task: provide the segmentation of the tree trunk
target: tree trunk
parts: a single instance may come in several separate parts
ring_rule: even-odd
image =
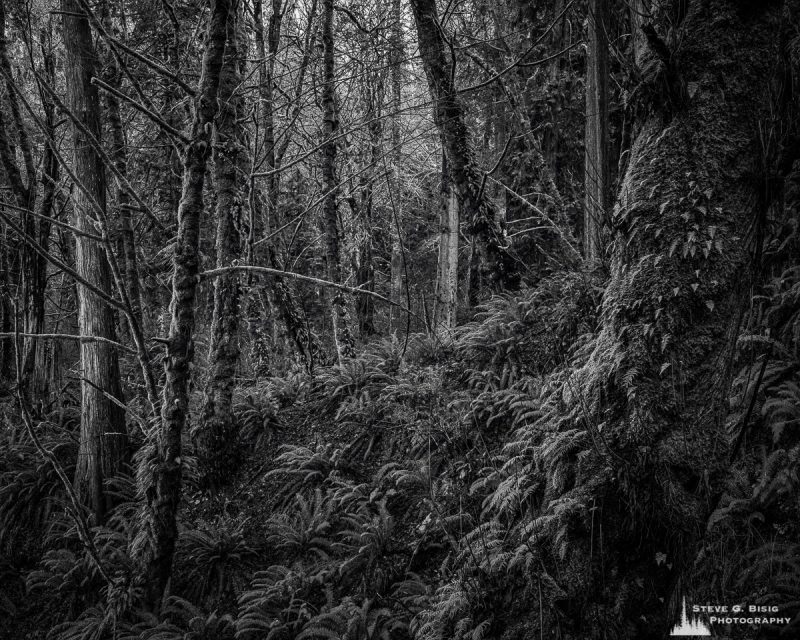
[[[41,247],[48,250],[50,243],[51,223],[47,218],[53,215],[56,187],[58,182],[60,165],[50,145],[45,145],[42,161],[42,169],[40,178],[41,188],[41,197],[38,202],[36,226],[37,230],[36,238]],[[53,344],[47,344],[37,340],[32,340],[30,350],[26,352],[25,369],[29,372],[23,377],[30,380],[31,397],[44,402],[48,399],[51,385],[48,351],[52,352]],[[26,331],[32,333],[43,333],[45,329],[45,304],[48,273],[48,262],[44,256],[36,254],[31,261],[33,271],[30,275],[31,287],[30,317],[26,321]],[[41,30],[40,38],[45,81],[54,86],[55,72],[52,45],[52,29]],[[55,107],[49,95],[42,92],[42,106],[44,113],[44,124],[48,134],[52,139],[55,135]]]
[[[418,36],[420,53],[435,106],[435,119],[443,138],[448,160],[452,182],[457,194],[461,211],[467,222],[467,231],[474,238],[482,269],[492,291],[513,290],[518,288],[520,281],[517,264],[509,252],[504,230],[498,218],[496,208],[483,189],[483,178],[475,162],[462,104],[452,78],[451,63],[446,56],[435,0],[411,0]]]
[[[725,422],[739,321],[749,299],[751,266],[746,237],[755,215],[763,213],[762,182],[753,178],[763,172],[759,130],[771,119],[771,86],[778,61],[781,3],[742,6],[735,2],[711,0],[692,4],[677,36],[681,47],[672,54],[687,92],[673,102],[678,108],[666,114],[667,102],[652,105],[656,112],[645,121],[631,151],[631,157],[614,212],[615,239],[612,252],[611,279],[604,298],[601,329],[586,364],[572,375],[564,390],[576,417],[563,428],[586,429],[587,447],[567,473],[575,486],[566,491],[549,488],[544,498],[543,515],[556,515],[576,540],[558,574],[565,594],[562,604],[583,625],[568,637],[602,638],[610,628],[620,638],[665,637],[682,594],[671,592],[691,566],[711,506],[722,490],[730,447]],[[546,438],[541,446],[551,447],[562,431]],[[653,560],[661,552],[667,561]]]
[[[216,195],[216,267],[228,267],[241,257],[241,240],[239,229],[245,218],[250,165],[247,133],[244,127],[246,112],[241,86],[242,79],[246,77],[245,60],[247,48],[241,23],[241,8],[229,14],[227,42],[219,83],[219,109],[214,140],[214,163],[213,178]],[[235,471],[238,446],[236,426],[232,412],[232,402],[236,370],[239,361],[240,285],[238,272],[230,272],[215,279],[213,315],[210,330],[211,338],[208,364],[209,372],[201,423],[197,436],[198,453],[205,480],[213,487],[217,487]]]
[[[175,250],[171,310],[172,317],[164,362],[165,378],[161,423],[154,454],[154,476],[145,493],[144,522],[136,541],[141,580],[146,590],[146,599],[151,606],[158,608],[170,576],[177,537],[177,512],[181,494],[181,440],[188,415],[190,366],[194,356],[194,341],[195,303],[200,259],[199,250],[200,227],[204,207],[203,192],[213,124],[218,107],[217,95],[226,42],[226,29],[230,7],[230,0],[212,0],[211,14],[208,25],[200,80],[196,100],[190,141],[184,152],[183,190],[178,212],[179,227]]]
[[[5,6],[0,4],[0,64],[6,96],[5,101],[14,126],[12,130],[5,118],[5,109],[0,109],[0,161],[4,170],[6,182],[20,212],[24,230],[31,237],[37,238],[38,219],[33,213],[37,201],[36,173],[29,136],[20,111],[7,44]],[[20,309],[23,331],[29,333],[41,332],[44,319],[44,290],[38,291],[37,286],[42,281],[37,268],[41,261],[38,255],[26,242],[20,242],[18,246],[19,257],[17,273],[22,286],[17,295],[21,302]],[[44,347],[36,338],[24,338],[23,343],[22,368],[22,379],[26,394],[36,401],[42,400],[33,395],[30,383],[35,371],[36,356]],[[17,150],[24,160],[24,173],[19,167],[17,161]]]
[[[361,206],[354,203],[351,207],[359,222],[358,240],[358,256],[355,270],[356,286],[367,291],[375,291],[375,271],[373,245],[373,237],[374,181],[380,155],[380,147],[382,128],[379,117],[380,111],[379,106],[382,96],[379,86],[380,78],[370,76],[371,84],[367,89],[369,107],[366,114],[366,119],[371,120],[369,127],[369,140],[370,152],[367,161],[371,169],[363,174],[360,186],[361,192]],[[376,333],[374,313],[375,309],[374,299],[368,295],[357,296],[355,303],[360,337],[365,340]]]
[[[446,155],[442,156],[442,181],[440,215],[440,225],[438,263],[436,286],[437,291],[434,324],[446,330],[453,329],[456,325],[458,271],[459,219],[458,199],[450,184]]]
[[[583,231],[585,259],[590,263],[598,263],[602,257],[601,231],[605,221],[609,196],[608,129],[608,53],[607,30],[609,25],[608,0],[589,0],[588,13],[588,43],[586,73],[585,176],[584,226]]]
[[[644,58],[647,52],[647,39],[642,28],[651,18],[651,0],[631,0],[629,7],[630,26],[631,34],[633,59],[637,69],[641,70],[643,66]]]
[[[138,324],[142,327],[142,303],[139,271],[136,250],[135,239],[131,217],[131,198],[129,192],[122,184],[118,184],[115,193],[120,251],[124,268],[123,274],[131,305],[131,311]],[[105,96],[107,119],[112,138],[111,157],[119,174],[127,178],[127,148],[124,129],[121,118],[119,100],[113,93],[105,92]],[[120,89],[120,74],[115,57],[109,51],[106,62],[107,77],[106,82],[111,86]],[[111,18],[107,15],[106,22]]]
[[[279,50],[284,7],[282,0],[271,0],[272,10],[268,24],[266,42],[264,36],[263,5],[261,0],[254,3],[256,47],[260,57],[259,64],[260,122],[264,129],[265,168],[269,172],[277,171],[283,154],[276,153],[276,146],[273,103],[274,64]],[[261,296],[262,307],[270,307],[277,310],[302,365],[309,373],[313,368],[314,359],[318,349],[312,336],[308,331],[293,291],[284,279],[275,276],[272,280],[270,291],[265,296],[263,288],[250,292],[252,297]],[[262,216],[257,216],[260,200],[255,193],[252,201],[254,208],[249,238],[248,255],[260,264],[260,256],[254,244],[260,228],[268,237],[273,227],[279,226],[278,211],[280,188],[280,173],[272,173],[266,177],[265,207]],[[263,256],[270,267],[282,269],[285,261],[279,253],[278,248],[272,238],[263,243]],[[283,143],[288,142],[290,136],[286,135]],[[278,318],[273,318],[272,323],[277,322]],[[263,222],[259,223],[259,218],[263,218]]]
[[[563,64],[563,56],[558,55],[551,60],[548,66],[548,80],[550,87],[550,103],[547,109],[549,117],[542,138],[542,152],[546,161],[553,180],[557,180],[560,174],[558,163],[560,144],[559,118],[562,105],[561,84],[561,76]],[[553,11],[553,19],[557,21],[550,38],[551,48],[554,53],[559,51],[564,47],[565,35],[566,15],[559,17],[564,10],[565,0],[555,0]]]
[[[400,201],[400,168],[402,160],[401,133],[401,116],[404,45],[403,39],[402,8],[400,0],[392,0],[392,16],[393,26],[390,43],[391,91],[390,109],[391,113],[391,156],[392,162],[389,186],[391,200],[394,204],[390,224],[392,242],[391,246],[390,277],[390,299],[398,305],[403,301],[403,280],[405,268],[403,253],[403,234],[404,222],[401,214],[402,210],[398,205]],[[397,306],[392,306],[389,311],[390,315],[390,332],[400,329],[406,319]],[[363,303],[368,303],[365,297]]]
[[[101,521],[107,507],[103,483],[116,473],[126,458],[127,441],[117,349],[104,342],[88,341],[81,343],[82,410],[80,447],[75,478],[77,494],[90,505],[97,521]],[[83,13],[77,0],[61,0],[65,49],[66,103],[68,109],[80,119],[88,131],[99,141],[101,135],[99,95],[90,79],[95,75],[97,59],[88,20],[75,14]],[[73,164],[76,176],[101,208],[105,208],[105,169],[102,160],[78,126],[72,124]],[[86,287],[78,284],[78,323],[80,335],[104,337],[113,341],[116,337],[113,310]],[[76,236],[76,270],[86,280],[107,293],[111,291],[111,275],[107,257],[102,243],[83,236]],[[94,211],[90,198],[80,188],[73,192],[74,224],[80,230],[95,232]]]
[[[324,49],[324,81],[322,95],[324,141],[322,150],[323,158],[322,170],[324,190],[326,194],[323,205],[323,220],[325,236],[327,269],[329,282],[340,283],[341,279],[340,239],[338,224],[338,194],[336,164],[338,142],[335,138],[339,128],[338,112],[335,101],[334,46],[334,34],[333,25],[334,17],[333,0],[323,0],[323,12],[322,37]],[[350,319],[346,297],[342,291],[336,289],[331,300],[334,339],[339,362],[355,355],[354,343],[350,327]]]

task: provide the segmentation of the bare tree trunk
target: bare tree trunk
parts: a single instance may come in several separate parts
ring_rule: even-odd
[[[0,69],[6,94],[4,101],[13,122],[13,130],[5,118],[5,109],[0,109],[0,160],[10,192],[20,210],[24,230],[31,237],[37,237],[38,218],[33,213],[37,197],[36,174],[30,141],[19,107],[7,43],[5,6],[0,4]],[[40,261],[39,257],[27,243],[20,242],[18,246],[19,260],[14,266],[22,288],[17,294],[21,303],[19,310],[25,333],[35,333],[44,320],[43,296],[44,290],[38,292],[37,287],[41,280],[37,275],[37,267]],[[22,379],[26,394],[31,395],[30,380],[34,372],[36,354],[44,348],[35,338],[25,338],[23,345],[23,362]],[[17,150],[24,160],[24,173],[17,164]]]
[[[370,121],[369,156],[367,160],[371,169],[362,174],[360,205],[351,204],[351,208],[358,221],[358,256],[355,270],[356,286],[367,291],[375,291],[375,271],[373,247],[373,239],[374,181],[380,155],[380,146],[382,131],[382,126],[379,118],[381,101],[383,96],[380,87],[381,77],[369,75],[369,85],[366,90],[369,107],[365,116]],[[374,335],[376,331],[374,314],[375,308],[374,299],[370,296],[357,296],[355,303],[360,337],[364,339]]]
[[[400,0],[392,0],[392,17],[393,25],[390,45],[391,91],[391,126],[392,162],[389,187],[391,191],[390,196],[396,204],[400,202],[400,168],[402,160],[401,135],[401,112],[404,47],[402,16],[402,8]],[[403,225],[402,208],[395,205],[392,209],[392,219],[390,223],[392,243],[391,250],[390,299],[397,304],[401,303],[403,296],[403,278],[405,269],[403,253]],[[390,331],[395,331],[400,328],[405,319],[399,308],[392,306],[390,310]]]
[[[609,23],[608,0],[589,0],[588,11],[588,43],[586,81],[585,168],[585,195],[583,233],[585,258],[590,263],[598,263],[602,257],[601,231],[605,221],[609,197],[608,124],[608,52],[607,31]]]
[[[456,315],[457,303],[459,232],[460,228],[458,200],[454,190],[450,184],[446,155],[442,156],[442,185],[441,194],[438,265],[436,285],[436,305],[434,319],[434,324],[445,329],[453,329],[456,325]]]
[[[104,481],[115,474],[127,456],[127,440],[117,350],[104,342],[86,341],[81,343],[82,410],[80,448],[75,478],[77,494],[90,505],[97,521],[101,521],[107,507],[103,485]],[[66,105],[98,141],[101,137],[100,104],[97,89],[90,81],[97,71],[97,60],[89,24],[76,0],[60,0],[63,14],[63,37],[65,45]],[[106,200],[105,168],[102,160],[79,127],[73,124],[72,131],[74,172],[93,199],[104,209]],[[80,335],[116,339],[114,316],[110,307],[85,287],[78,284],[78,322]],[[107,293],[111,291],[111,275],[107,257],[102,243],[83,236],[76,236],[76,270],[86,280]],[[73,194],[75,225],[80,230],[94,232],[93,218],[94,210],[89,197],[79,188]]]
[[[135,239],[131,217],[131,198],[129,192],[122,184],[118,184],[115,193],[115,201],[117,211],[116,220],[118,224],[119,243],[123,260],[125,284],[131,304],[131,311],[138,324],[142,327],[142,304],[139,269],[136,253]],[[119,100],[113,93],[105,92],[105,96],[107,119],[112,138],[111,157],[119,174],[127,178],[127,147],[124,130],[121,118]],[[120,71],[117,67],[116,58],[109,52],[106,62],[106,83],[119,90],[120,80]],[[109,22],[110,16],[106,16],[106,21]]]
[[[512,290],[518,288],[520,281],[517,264],[509,252],[504,230],[498,217],[496,208],[483,189],[484,181],[476,165],[462,105],[451,74],[451,63],[445,53],[443,36],[439,22],[435,0],[411,0],[418,36],[421,57],[435,105],[436,121],[444,140],[452,181],[459,199],[461,211],[467,222],[467,232],[474,237],[481,268],[492,291]]]
[[[159,130],[157,140],[158,148],[157,157],[158,167],[154,187],[153,211],[166,228],[173,230],[180,200],[183,165],[179,150],[168,133]],[[157,34],[158,43],[168,67],[176,72],[182,72],[180,52],[185,42],[177,12],[188,3],[184,0],[160,3],[160,23]],[[144,310],[149,309],[157,310],[157,315],[148,319],[155,324],[153,332],[158,335],[166,335],[169,330],[169,297],[162,286],[145,288],[140,290]],[[167,124],[177,130],[183,130],[187,125],[186,109],[179,106],[182,99],[180,87],[166,81],[160,94],[159,109]],[[167,278],[167,267],[159,265],[158,270],[150,276]],[[152,314],[146,313],[142,315],[146,319]]]
[[[323,211],[328,279],[336,284],[341,282],[340,238],[338,224],[338,197],[336,163],[338,141],[334,138],[338,134],[339,122],[335,99],[334,48],[334,32],[333,27],[334,17],[333,0],[323,0],[323,13],[322,36],[324,51],[324,81],[322,93],[323,119],[323,162],[322,167],[323,183],[326,195],[323,205]],[[334,339],[338,358],[340,362],[345,358],[353,357],[355,353],[347,301],[343,292],[337,289],[332,295],[331,301]]]
[[[241,240],[239,229],[246,216],[247,178],[250,173],[249,146],[244,123],[246,111],[241,83],[246,74],[246,41],[241,23],[241,3],[229,14],[225,58],[220,74],[218,94],[220,104],[214,141],[214,163],[213,178],[216,195],[216,267],[227,267],[241,257]],[[232,411],[232,402],[236,370],[239,361],[240,285],[238,272],[230,272],[217,278],[214,284],[214,304],[210,330],[211,336],[208,364],[209,372],[202,417],[196,440],[201,466],[206,482],[216,488],[235,471],[238,450],[237,431]]]
[[[188,415],[190,366],[194,356],[194,332],[196,292],[198,283],[200,226],[204,207],[203,192],[207,162],[211,148],[213,121],[218,108],[217,95],[225,48],[228,17],[230,10],[230,0],[212,0],[211,14],[208,24],[201,75],[197,94],[190,141],[184,152],[183,190],[178,213],[179,228],[175,251],[171,309],[172,316],[165,360],[165,381],[160,428],[154,452],[154,476],[145,493],[143,524],[136,539],[141,580],[146,590],[146,598],[150,605],[157,608],[164,594],[170,575],[177,537],[177,512],[181,494],[182,475],[181,441]]]
[[[40,180],[41,184],[41,197],[38,202],[37,231],[36,238],[41,247],[48,249],[50,244],[51,223],[48,218],[53,214],[60,165],[50,145],[45,145],[43,154]],[[45,329],[46,295],[48,272],[48,263],[44,256],[36,254],[32,262],[33,271],[29,278],[32,284],[30,311],[31,315],[26,323],[26,331],[32,333],[42,333]],[[32,340],[30,350],[26,352],[24,365],[28,372],[24,377],[31,380],[30,396],[43,402],[48,398],[51,386],[51,379],[47,353],[54,345],[39,344],[35,347],[33,343],[42,341]],[[48,20],[48,29],[41,29],[40,38],[45,81],[53,85],[55,71],[52,46],[52,28]],[[55,134],[55,107],[48,94],[42,92],[42,106],[44,113],[44,122],[48,135],[52,138]]]

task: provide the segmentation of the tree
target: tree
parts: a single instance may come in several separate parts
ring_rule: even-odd
[[[176,242],[172,283],[171,322],[164,361],[165,375],[161,420],[151,460],[154,471],[145,493],[142,520],[134,546],[139,567],[139,579],[145,588],[147,601],[154,607],[158,608],[170,576],[177,538],[177,513],[182,487],[182,438],[188,414],[190,369],[194,356],[195,303],[198,283],[200,227],[204,209],[204,188],[207,163],[211,150],[213,124],[218,108],[217,96],[226,43],[227,28],[231,6],[229,0],[212,0],[201,72],[195,99],[191,135],[184,151],[184,172],[182,193],[178,213],[178,234]]]
[[[142,323],[142,305],[140,279],[132,219],[132,203],[130,193],[122,184],[118,183],[115,194],[116,214],[119,254],[124,267],[125,284],[131,303],[131,312],[140,327]],[[119,100],[115,94],[107,92],[104,94],[108,124],[111,131],[112,141],[111,157],[114,162],[117,173],[127,179],[128,154],[124,127],[122,121]],[[106,57],[105,82],[119,91],[122,73],[118,66],[115,56],[109,53]],[[107,30],[112,17],[106,14],[105,19]]]
[[[115,474],[127,457],[127,443],[125,416],[116,347],[101,341],[81,341],[81,394],[82,400],[80,449],[75,476],[75,484],[79,496],[90,505],[97,521],[101,520],[108,507],[103,483]],[[81,122],[73,122],[72,131],[74,173],[79,183],[73,193],[74,223],[77,229],[91,233],[95,230],[94,220],[105,216],[106,196],[105,166],[102,159],[88,139],[101,140],[100,105],[97,88],[91,82],[97,71],[97,58],[88,21],[85,17],[77,0],[61,0],[65,52],[66,106]],[[80,334],[115,341],[116,335],[112,309],[91,290],[78,284],[78,325]],[[83,235],[76,235],[76,271],[90,283],[106,293],[111,291],[111,276],[107,253],[108,245]]]
[[[18,208],[22,214],[24,231],[46,249],[49,245],[51,225],[49,219],[53,209],[55,190],[59,174],[59,165],[51,146],[46,145],[41,156],[41,197],[37,190],[37,172],[34,163],[34,148],[21,112],[8,49],[5,8],[0,6],[0,63],[8,105],[14,126],[14,136],[0,108],[0,161]],[[21,299],[23,332],[28,336],[24,341],[24,353],[22,359],[22,380],[30,397],[44,406],[49,390],[48,386],[45,345],[33,336],[43,333],[45,325],[45,294],[47,282],[47,261],[26,243],[22,242],[17,253],[18,261],[12,257],[6,271],[6,277],[12,277],[12,271],[19,271],[22,283]],[[52,39],[50,25],[40,33],[42,57],[42,76],[45,82],[53,83],[54,63],[52,51],[47,49]],[[55,128],[54,106],[49,96],[43,93],[41,97],[47,136],[52,136]],[[10,330],[13,325],[11,317],[14,313],[8,301],[3,300],[3,312],[4,330]],[[17,164],[13,141],[15,137],[23,159],[24,177]],[[33,47],[29,40],[26,46]]]
[[[588,30],[585,147],[585,197],[583,226],[584,254],[587,261],[593,263],[600,261],[602,252],[601,231],[605,221],[609,197],[608,118],[608,53],[607,30],[609,26],[607,0],[590,0],[588,8]]]
[[[743,6],[723,0],[691,4],[678,29],[680,50],[671,49],[652,29],[647,56],[660,71],[650,88],[660,98],[650,104],[633,147],[611,220],[615,232],[610,278],[603,301],[601,329],[586,364],[573,373],[569,383],[578,423],[597,439],[587,458],[575,467],[575,487],[546,495],[542,513],[576,518],[575,541],[561,587],[566,591],[561,604],[590,637],[602,637],[599,620],[625,638],[661,636],[672,622],[666,605],[676,584],[685,584],[714,499],[722,490],[730,453],[725,421],[737,331],[752,280],[751,253],[744,239],[756,213],[769,204],[758,195],[762,184],[754,178],[762,160],[759,128],[772,118],[770,85],[780,59],[776,35],[782,10],[780,4]],[[592,556],[602,535],[602,565]],[[663,566],[653,562],[654,549],[668,559]],[[665,82],[667,73],[679,72],[679,83]],[[667,97],[657,91],[675,90]]]
[[[263,256],[268,264],[275,269],[283,269],[285,260],[272,236],[274,228],[280,225],[281,218],[279,214],[281,173],[280,164],[292,137],[285,131],[280,147],[275,135],[274,84],[274,71],[279,49],[285,7],[282,0],[271,0],[271,12],[265,37],[262,0],[256,0],[254,5],[256,50],[261,54],[258,63],[260,104],[259,123],[264,132],[263,150],[266,169],[264,198],[260,197],[262,191],[257,188],[253,200],[252,219],[247,253],[251,260]],[[261,290],[250,292],[252,296],[259,297],[263,307],[268,307],[280,314],[280,319],[273,318],[274,323],[282,321],[291,342],[304,368],[309,372],[313,371],[314,361],[319,348],[304,319],[295,295],[287,282],[277,276],[272,279],[272,287],[266,294]],[[302,55],[296,90],[294,110],[296,118],[300,110],[300,96],[309,59],[310,42],[309,38],[316,14],[316,0],[312,0],[308,18],[307,36]],[[265,235],[264,239],[256,240],[260,229]]]
[[[246,109],[240,83],[246,74],[247,45],[242,25],[241,3],[228,15],[227,44],[219,82],[219,109],[213,143],[213,181],[216,194],[216,268],[231,266],[242,255],[242,240],[238,231],[247,218],[247,179],[250,173],[249,142],[244,125]],[[214,303],[210,331],[209,372],[202,414],[202,423],[197,432],[197,443],[207,482],[215,487],[232,474],[237,458],[237,431],[232,412],[232,401],[239,355],[239,335],[241,286],[238,272],[228,272],[214,281]]]
[[[512,290],[518,287],[520,279],[516,262],[509,252],[503,229],[500,224],[495,206],[485,193],[485,183],[475,163],[469,132],[466,125],[462,103],[454,83],[451,67],[456,61],[447,59],[442,29],[439,23],[435,0],[411,0],[416,25],[420,51],[435,109],[435,119],[444,141],[452,183],[458,197],[461,213],[467,223],[467,232],[474,237],[484,272],[492,291]]]
[[[391,140],[392,150],[391,157],[390,192],[392,215],[390,225],[392,242],[391,249],[390,274],[391,300],[399,305],[403,296],[403,282],[405,268],[403,250],[403,225],[402,210],[398,205],[400,200],[399,179],[402,159],[401,118],[403,70],[403,61],[405,54],[402,5],[400,0],[392,0],[391,11],[392,26],[389,57],[389,65],[391,69],[391,96],[390,100],[391,120]],[[395,306],[390,311],[390,331],[400,328],[405,319]]]
[[[446,154],[442,155],[441,186],[441,196],[439,226],[439,240],[438,265],[436,283],[436,304],[434,320],[434,324],[446,329],[453,329],[456,325],[457,296],[458,290],[458,259],[460,226],[459,205],[455,191],[450,183],[450,178]]]
[[[334,283],[341,283],[341,273],[340,238],[338,222],[337,181],[336,162],[338,142],[336,138],[339,127],[339,120],[335,92],[336,80],[334,70],[334,0],[323,0],[322,26],[323,56],[323,85],[322,92],[323,126],[322,171],[325,196],[323,203],[323,220],[328,280]],[[342,290],[336,290],[331,297],[331,311],[333,323],[333,336],[339,361],[355,355],[353,339],[350,326],[350,316],[346,299]]]

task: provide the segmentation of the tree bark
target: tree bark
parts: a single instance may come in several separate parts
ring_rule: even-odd
[[[588,7],[588,40],[586,82],[585,169],[585,196],[583,230],[584,255],[588,263],[597,263],[602,259],[601,231],[605,221],[609,197],[608,128],[608,53],[607,30],[609,23],[608,0],[590,0]]]
[[[246,217],[247,177],[251,174],[247,133],[244,127],[246,112],[241,83],[246,74],[245,60],[247,48],[241,22],[241,7],[229,14],[225,58],[220,74],[218,94],[220,105],[216,123],[213,157],[214,162],[213,181],[216,194],[216,267],[227,267],[240,258],[242,246],[239,229]],[[214,285],[214,304],[210,330],[211,338],[208,363],[209,372],[201,421],[196,440],[199,458],[205,481],[212,487],[217,487],[234,474],[238,451],[237,430],[232,411],[232,402],[236,370],[239,361],[240,281],[238,272],[231,272],[216,278]]]
[[[467,222],[467,232],[474,237],[483,272],[492,291],[513,290],[518,288],[520,281],[517,264],[509,252],[505,235],[494,204],[485,193],[482,176],[475,162],[463,109],[451,72],[452,61],[448,61],[445,51],[445,44],[439,23],[435,0],[411,0],[417,30],[420,53],[435,106],[435,119],[443,138],[453,184],[457,194],[462,215]]]
[[[140,573],[139,578],[146,590],[145,599],[156,609],[163,597],[170,575],[177,537],[177,514],[181,493],[182,476],[181,441],[188,415],[190,366],[194,356],[195,303],[200,259],[199,250],[200,228],[204,206],[203,191],[212,135],[213,122],[218,108],[217,95],[226,42],[226,30],[230,6],[229,0],[212,0],[200,80],[195,105],[190,142],[184,152],[183,188],[178,213],[179,228],[175,251],[171,309],[171,323],[164,362],[165,378],[161,422],[154,453],[154,474],[145,493],[144,516],[136,543]]]
[[[271,5],[272,10],[268,24],[266,40],[264,36],[263,11],[263,0],[256,0],[254,6],[256,47],[260,54],[259,69],[260,122],[264,129],[264,147],[266,171],[270,173],[266,178],[265,204],[263,214],[258,216],[261,200],[255,192],[252,201],[253,211],[248,250],[248,254],[254,257],[259,264],[262,257],[253,245],[260,229],[268,236],[272,228],[280,224],[278,213],[280,189],[280,174],[275,171],[279,168],[283,154],[276,151],[273,99],[274,68],[279,49],[284,8],[282,0],[272,0]],[[314,359],[318,350],[312,335],[308,331],[294,293],[287,282],[277,277],[271,282],[271,290],[265,293],[262,288],[251,292],[252,302],[256,296],[261,297],[262,307],[269,307],[280,313],[280,319],[274,317],[272,322],[283,322],[286,332],[303,367],[309,372],[313,370]],[[270,266],[281,270],[285,261],[274,241],[269,238],[264,244],[263,257]],[[288,133],[284,138],[284,144],[289,141]],[[310,21],[316,6],[312,6]]]
[[[392,149],[391,154],[392,162],[389,187],[392,201],[399,204],[400,170],[402,159],[401,134],[401,115],[404,45],[403,39],[402,8],[400,0],[392,0],[391,12],[393,24],[390,43],[391,91],[391,139]],[[403,279],[405,269],[403,251],[403,234],[404,223],[400,206],[392,206],[392,219],[390,223],[392,243],[391,247],[390,276],[390,299],[397,304],[401,303],[403,295]],[[403,326],[405,318],[396,306],[390,309],[390,331],[396,331]]]
[[[129,192],[122,184],[118,184],[115,193],[120,251],[124,268],[123,274],[131,305],[131,311],[138,324],[142,327],[142,305],[140,281],[135,239],[131,217],[131,198]],[[107,92],[104,95],[106,106],[107,120],[112,139],[111,156],[118,173],[127,179],[127,148],[118,99],[114,94]],[[106,61],[106,82],[117,90],[120,86],[120,74],[115,56],[109,52]],[[106,22],[111,17],[107,15]]]
[[[380,105],[383,95],[379,85],[381,77],[369,75],[369,85],[366,89],[368,106],[365,118],[370,120],[369,128],[369,171],[364,172],[360,181],[361,201],[359,206],[353,196],[351,208],[358,221],[358,254],[355,269],[356,286],[365,290],[375,292],[375,272],[373,242],[374,224],[373,220],[374,210],[374,187],[375,177],[380,157],[380,147],[382,132],[380,117]],[[360,337],[365,340],[376,333],[375,320],[375,304],[371,296],[358,296],[355,302]]]
[[[678,34],[680,48],[671,54],[689,93],[680,108],[666,117],[664,104],[653,105],[655,112],[645,121],[631,151],[631,157],[614,211],[611,277],[603,302],[601,329],[586,363],[572,375],[563,392],[576,417],[563,427],[586,429],[587,449],[567,471],[575,486],[565,491],[547,486],[542,514],[557,514],[575,542],[559,565],[560,584],[565,593],[560,608],[577,622],[567,637],[602,638],[610,628],[620,638],[666,637],[682,595],[671,590],[690,569],[711,508],[724,485],[729,445],[725,424],[732,367],[740,319],[749,299],[752,266],[746,239],[756,209],[765,206],[759,194],[764,184],[755,179],[762,161],[759,130],[771,119],[771,92],[776,72],[782,3],[742,6],[726,0],[692,3]],[[546,437],[541,446],[550,447],[563,432]],[[653,559],[656,553],[664,553],[665,563]]]
[[[4,109],[0,109],[0,159],[10,191],[20,212],[24,230],[31,237],[39,237],[38,231],[42,228],[41,221],[34,213],[37,199],[36,174],[33,158],[33,153],[26,127],[21,115],[7,43],[5,6],[0,6],[0,64],[6,96],[4,101],[13,122],[13,128],[6,122]],[[43,280],[39,267],[42,261],[33,249],[23,241],[18,244],[18,260],[14,265],[22,285],[18,295],[22,304],[20,309],[23,331],[28,334],[41,332],[44,320],[44,289],[38,289]],[[40,358],[43,347],[34,339],[27,338],[23,341],[22,380],[26,392],[38,406],[43,399],[36,396],[31,380],[36,374],[35,366],[37,354]],[[23,158],[24,172],[17,164],[17,149]],[[50,163],[45,168],[52,168]]]
[[[442,156],[442,177],[438,263],[436,286],[436,304],[434,320],[434,324],[446,330],[454,329],[456,325],[457,294],[458,288],[458,255],[460,226],[458,200],[454,191],[450,184],[446,155]]]
[[[333,24],[334,20],[333,0],[324,0],[322,4],[323,10],[322,38],[324,50],[323,56],[324,80],[322,95],[324,142],[322,148],[322,165],[323,185],[326,195],[323,204],[323,219],[325,238],[328,279],[334,283],[341,283],[340,238],[338,224],[338,195],[336,163],[338,142],[335,138],[338,132],[339,124],[337,107],[335,103],[334,36]],[[347,299],[342,291],[337,290],[333,293],[331,302],[334,340],[339,362],[355,355],[354,343],[351,331]]]
[[[80,448],[74,483],[79,496],[90,505],[97,521],[101,521],[107,508],[103,483],[117,472],[127,455],[127,441],[117,349],[105,342],[87,341],[80,344],[82,404]],[[97,61],[88,20],[77,15],[83,13],[77,0],[60,0],[63,14],[63,37],[65,46],[66,106],[98,141],[101,136],[99,93],[90,80],[96,73]],[[73,162],[75,174],[94,200],[104,209],[106,200],[105,168],[101,158],[80,128],[72,124]],[[113,310],[95,294],[78,284],[78,324],[80,334],[116,340]],[[76,239],[76,271],[89,282],[105,292],[111,292],[111,274],[105,250],[100,242],[78,235]],[[94,210],[89,197],[79,188],[73,194],[74,224],[79,230],[95,232],[93,221]]]

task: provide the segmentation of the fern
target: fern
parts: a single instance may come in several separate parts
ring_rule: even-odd
[[[294,506],[289,512],[276,515],[269,520],[267,526],[269,533],[266,543],[277,549],[285,552],[293,558],[310,557],[324,561],[329,559],[337,547],[332,538],[334,504],[318,487],[307,500],[302,494],[296,495]]]
[[[281,476],[287,476],[283,482],[278,494],[279,501],[285,501],[305,488],[319,485],[330,477],[337,470],[346,469],[347,465],[342,459],[342,451],[329,444],[327,445],[318,445],[315,449],[299,446],[286,445],[281,449],[282,453],[276,458],[277,467],[266,474],[266,477]]]
[[[315,614],[314,608],[308,601],[314,589],[319,586],[319,575],[309,579],[302,571],[295,571],[281,565],[275,565],[264,571],[256,573],[252,580],[250,587],[239,599],[239,615],[236,621],[236,637],[245,640],[287,640],[295,638],[302,628]]]
[[[186,579],[189,586],[187,592],[194,600],[201,601],[206,599],[219,602],[228,591],[243,588],[247,571],[251,566],[256,554],[255,549],[245,542],[242,524],[234,525],[221,521],[202,529],[184,531],[179,540],[178,557],[180,564],[189,568]]]

